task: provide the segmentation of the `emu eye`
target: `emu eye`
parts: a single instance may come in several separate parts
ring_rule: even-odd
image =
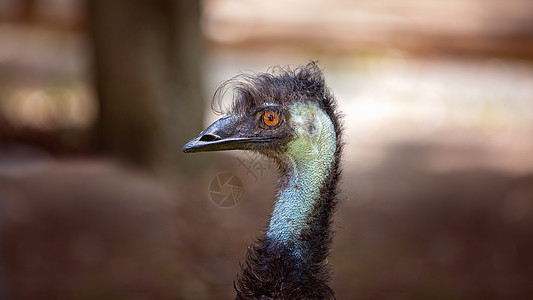
[[[273,127],[279,124],[280,120],[280,117],[278,113],[273,111],[268,111],[263,114],[263,121],[267,126],[272,127]]]

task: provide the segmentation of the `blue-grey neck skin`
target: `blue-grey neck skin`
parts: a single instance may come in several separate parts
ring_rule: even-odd
[[[300,258],[305,250],[305,246],[300,238],[301,232],[306,228],[316,202],[320,196],[320,191],[331,169],[335,158],[336,142],[336,136],[334,127],[328,115],[315,104],[309,103],[296,103],[290,109],[290,126],[296,131],[296,136],[287,146],[286,152],[281,159],[286,166],[288,170],[280,180],[280,187],[266,236],[277,243],[294,245],[293,254]]]

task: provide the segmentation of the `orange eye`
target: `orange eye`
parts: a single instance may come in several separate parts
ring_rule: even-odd
[[[273,111],[268,111],[263,114],[263,120],[265,124],[271,127],[278,125],[280,121],[280,117],[279,114]]]

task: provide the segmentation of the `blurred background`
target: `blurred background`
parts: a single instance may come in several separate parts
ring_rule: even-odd
[[[533,58],[533,2],[526,0],[352,0],[317,1],[193,0],[0,0],[0,299],[233,299],[233,283],[248,244],[267,223],[275,192],[276,174],[268,161],[242,152],[183,154],[180,147],[218,117],[209,109],[212,95],[220,82],[242,72],[264,72],[272,65],[295,66],[317,59],[345,115],[346,141],[344,165],[343,193],[335,224],[337,233],[330,260],[335,274],[332,284],[338,299],[531,299],[533,295]],[[240,192],[230,206],[213,199],[212,179],[222,172],[239,178]],[[227,185],[217,193],[234,197]]]

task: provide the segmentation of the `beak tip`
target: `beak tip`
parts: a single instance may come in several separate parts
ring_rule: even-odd
[[[192,140],[188,142],[182,147],[182,151],[185,153],[189,153],[192,152],[193,147],[194,149],[194,144],[195,140]]]

